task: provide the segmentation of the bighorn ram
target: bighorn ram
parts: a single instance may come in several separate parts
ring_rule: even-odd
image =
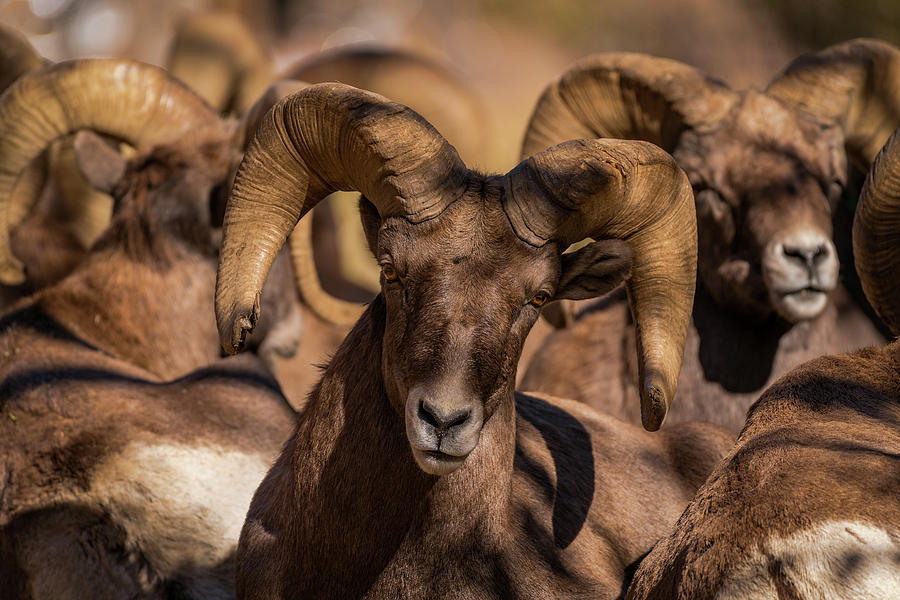
[[[637,54],[602,54],[582,60],[546,89],[535,108],[523,145],[524,156],[571,137],[613,137],[649,140],[670,151],[693,183],[699,231],[698,284],[679,387],[680,400],[669,417],[674,420],[706,420],[737,429],[743,424],[747,408],[763,388],[789,369],[824,352],[843,352],[884,340],[842,289],[838,287],[838,258],[832,238],[832,216],[847,178],[847,157],[867,166],[900,119],[900,50],[875,40],[854,40],[796,60],[763,91],[735,92],[684,63]],[[614,298],[584,312],[571,328],[551,334],[526,372],[520,388],[580,399],[598,408],[636,423],[638,417],[629,405],[637,378],[627,350],[633,345],[624,299]]]
[[[127,61],[96,60],[66,62],[24,76],[0,98],[0,219],[5,215],[13,185],[22,170],[56,138],[87,128],[131,143],[139,152],[126,168],[111,148],[78,148],[92,158],[91,180],[114,188],[117,209],[107,230],[72,274],[21,302],[0,320],[0,596],[4,598],[233,598],[234,549],[251,495],[290,432],[294,416],[267,370],[254,357],[221,360],[213,312],[213,291],[220,232],[215,225],[218,186],[225,182],[234,164],[233,123],[223,121],[204,102],[158,68]],[[5,246],[5,278],[13,280],[22,274]]]
[[[703,599],[843,599],[894,598],[900,588],[900,499],[897,492],[900,479],[900,342],[881,348],[869,348],[853,354],[819,358],[791,371],[770,387],[750,409],[747,424],[730,454],[721,462],[680,519],[673,534],[661,541],[641,564],[627,598]],[[900,332],[900,267],[898,237],[900,218],[900,133],[895,133],[873,165],[860,198],[853,230],[857,270],[872,305],[894,333]]]
[[[637,324],[642,413],[647,430],[660,426],[673,395],[694,287],[695,222],[689,184],[670,156],[646,142],[572,141],[527,159],[505,176],[486,176],[467,169],[454,150],[421,116],[380,96],[337,83],[314,85],[279,102],[264,118],[239,167],[226,213],[216,292],[216,312],[222,346],[235,353],[260,315],[259,294],[273,258],[297,222],[333,189],[359,190],[366,237],[381,266],[382,288],[326,368],[282,454],[254,496],[239,546],[237,584],[241,598],[618,597],[627,568],[671,525],[671,519],[731,437],[707,424],[690,424],[651,435],[572,402],[513,394],[515,372],[523,342],[548,297],[580,298],[603,293],[627,277]],[[562,249],[584,237],[609,238],[560,259]]]

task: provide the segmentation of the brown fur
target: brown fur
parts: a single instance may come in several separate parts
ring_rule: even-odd
[[[672,520],[731,442],[731,435],[712,426],[691,423],[655,435],[600,415],[575,402],[513,394],[515,372],[523,341],[539,313],[527,300],[545,286],[568,280],[564,295],[585,285],[577,274],[589,275],[594,284],[606,274],[605,290],[626,275],[629,258],[617,240],[586,253],[597,262],[569,261],[565,278],[555,243],[536,249],[516,237],[499,203],[498,179],[471,174],[467,196],[451,204],[439,217],[414,225],[402,218],[381,219],[367,203],[361,204],[368,239],[380,261],[390,260],[400,277],[396,282],[383,281],[382,291],[344,341],[312,393],[295,432],[254,497],[239,545],[237,583],[240,598],[425,598],[566,597],[615,598],[621,595],[629,567],[671,526]],[[426,399],[455,401],[483,414],[480,440],[458,468],[439,477],[425,472],[411,450],[410,425],[404,414],[408,394],[424,387],[432,391]],[[449,430],[437,446],[444,450],[456,441]]]
[[[822,591],[810,592],[808,586],[834,585],[830,597],[876,597],[852,594],[853,586],[878,580],[862,578],[873,561],[886,561],[896,570],[900,521],[897,487],[900,476],[900,403],[900,347],[895,343],[881,349],[870,348],[853,354],[819,358],[790,372],[769,389],[750,410],[746,426],[734,448],[718,466],[678,522],[674,533],[660,542],[640,566],[627,598],[716,599],[726,586],[749,597],[822,597]],[[804,582],[803,559],[828,546],[829,539],[811,539],[793,549],[793,563],[771,545],[829,523],[837,523],[851,535],[859,536],[860,524],[884,531],[893,542],[893,554],[877,555],[870,539],[857,538],[827,565],[827,576]],[[752,595],[744,569],[761,553],[759,581],[770,581],[771,596]]]
[[[227,174],[235,160],[229,145],[210,139],[196,146],[189,142],[157,149],[133,162],[118,188],[116,213],[110,227],[71,275],[18,304],[0,320],[0,552],[0,598],[231,598],[236,530],[254,488],[289,432],[294,416],[267,369],[253,356],[220,361],[212,298],[219,235],[211,223],[210,192]]]

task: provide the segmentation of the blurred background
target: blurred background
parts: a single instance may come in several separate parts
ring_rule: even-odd
[[[681,60],[696,66],[736,87],[762,86],[799,53],[853,37],[872,36],[900,44],[900,2],[893,0],[687,0],[672,2],[660,0],[434,0],[224,0],[217,2],[198,0],[13,0],[0,3],[0,21],[25,33],[40,53],[50,60],[94,56],[121,56],[164,65],[176,23],[193,11],[216,8],[241,13],[281,71],[302,58],[333,47],[356,42],[373,42],[411,49],[452,65],[459,75],[473,83],[488,110],[489,139],[479,168],[505,171],[517,162],[520,139],[530,112],[542,88],[577,58],[598,51],[622,50],[646,52]]]

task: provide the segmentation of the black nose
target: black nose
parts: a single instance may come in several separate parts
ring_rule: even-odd
[[[818,264],[828,256],[829,250],[825,245],[818,245],[810,247],[790,246],[786,245],[782,247],[784,255],[789,258],[800,262],[806,266],[808,270],[812,273]]]
[[[466,423],[469,419],[471,415],[471,410],[467,409],[448,410],[443,410],[438,406],[430,404],[428,400],[424,400],[419,403],[418,414],[419,418],[433,427],[440,433],[446,432],[452,428],[460,426]]]

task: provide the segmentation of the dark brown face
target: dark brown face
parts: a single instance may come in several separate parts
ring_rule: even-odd
[[[721,304],[761,319],[775,312],[791,323],[817,317],[826,306],[827,294],[837,285],[838,263],[835,246],[832,241],[831,210],[843,187],[845,167],[840,133],[785,108],[776,101],[757,93],[747,93],[727,122],[712,132],[687,132],[675,155],[689,176],[694,187],[699,233],[699,270],[702,283]]]
[[[482,427],[503,399],[510,396],[523,343],[546,301],[580,291],[586,275],[595,283],[601,270],[617,285],[628,272],[630,256],[625,245],[618,241],[600,246],[615,249],[612,253],[583,252],[581,260],[561,261],[554,242],[537,249],[517,238],[500,204],[502,177],[480,178],[470,185],[470,193],[435,218],[415,225],[399,216],[382,221],[363,203],[363,220],[371,246],[382,269],[381,282],[387,313],[382,359],[385,386],[395,410],[405,418],[407,435],[414,457],[423,471],[442,476],[456,470],[478,443]],[[560,286],[562,269],[569,274]],[[595,288],[603,294],[609,286]]]

